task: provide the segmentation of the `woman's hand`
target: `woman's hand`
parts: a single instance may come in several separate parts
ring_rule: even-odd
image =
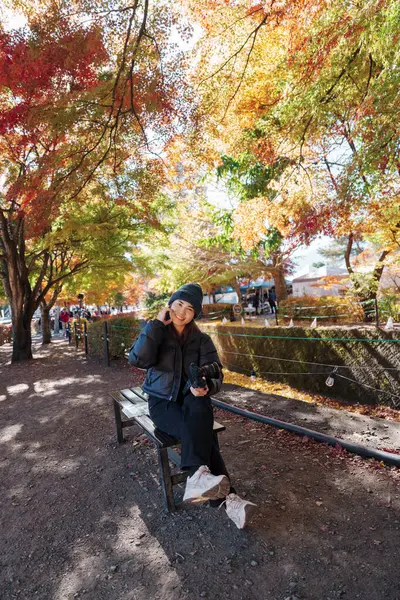
[[[195,396],[205,396],[207,395],[209,391],[208,386],[204,387],[206,388],[198,388],[190,387],[190,389],[191,393]],[[204,376],[203,379],[205,379]]]
[[[160,321],[165,325],[169,325],[172,321],[170,313],[170,308],[167,306],[162,309],[157,316],[156,319]]]

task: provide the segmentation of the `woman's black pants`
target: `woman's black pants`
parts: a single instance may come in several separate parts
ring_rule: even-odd
[[[181,442],[181,468],[195,470],[200,466],[205,465],[209,467],[212,474],[217,475],[225,474],[229,477],[226,467],[220,452],[217,436],[213,431],[213,410],[209,396],[196,397],[190,391],[183,397],[182,402],[169,401],[149,396],[149,410],[151,418],[158,428]]]

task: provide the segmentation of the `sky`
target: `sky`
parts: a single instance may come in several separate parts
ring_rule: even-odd
[[[24,26],[26,23],[26,18],[19,14],[16,14],[15,12],[4,6],[1,6],[0,11],[2,25],[5,30],[17,29]]]

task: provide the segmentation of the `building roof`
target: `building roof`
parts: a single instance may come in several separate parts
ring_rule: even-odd
[[[294,278],[292,283],[296,283],[310,281],[317,281],[327,277],[334,276],[341,278],[348,276],[348,272],[346,269],[338,267],[323,266],[315,269],[309,269],[309,272]]]

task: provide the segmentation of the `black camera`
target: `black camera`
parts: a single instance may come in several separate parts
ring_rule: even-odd
[[[190,386],[194,388],[205,388],[207,385],[207,379],[218,379],[220,376],[221,368],[219,364],[215,362],[199,367],[193,362],[189,366],[188,372],[189,378]]]

